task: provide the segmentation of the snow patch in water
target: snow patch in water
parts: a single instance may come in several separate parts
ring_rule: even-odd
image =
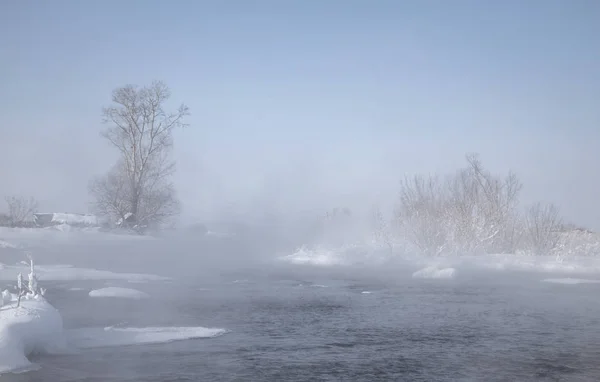
[[[93,290],[89,292],[89,297],[102,298],[116,298],[139,299],[143,299],[151,297],[144,292],[133,289],[128,288],[116,287],[107,287],[104,288]]]
[[[323,266],[342,265],[345,263],[341,257],[339,252],[322,248],[310,249],[302,247],[292,254],[280,258],[280,259],[296,265],[310,265]]]
[[[0,241],[0,248],[11,248],[16,249],[17,247],[17,246],[8,242],[1,240]]]
[[[424,268],[413,273],[412,276],[414,278],[439,279],[449,279],[454,278],[456,271],[454,268],[439,268],[435,266],[431,266]]]
[[[175,341],[205,338],[213,338],[227,333],[227,330],[218,328],[192,327],[164,327],[126,328],[107,327],[105,328],[89,328],[75,329],[67,331],[67,335],[68,343],[72,346],[79,349],[136,345],[143,344],[154,344],[167,343]]]

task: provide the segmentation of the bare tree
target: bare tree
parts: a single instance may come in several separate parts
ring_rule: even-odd
[[[562,226],[562,222],[559,216],[559,211],[557,207],[552,204],[546,204],[536,203],[527,210],[525,217],[525,224],[527,237],[529,246],[535,255],[548,255],[558,245],[560,237],[560,230]]]
[[[131,85],[116,89],[112,96],[113,105],[103,109],[103,122],[110,125],[101,135],[119,151],[119,162],[104,176],[93,180],[89,188],[95,200],[95,208],[98,213],[118,218],[130,216],[134,224],[140,226],[161,224],[179,212],[179,205],[170,179],[175,169],[175,164],[171,157],[173,142],[173,130],[187,126],[184,120],[189,114],[189,108],[183,104],[174,112],[165,111],[165,104],[171,96],[169,88],[163,82],[153,82],[150,86],[141,88]]]
[[[32,197],[28,198],[17,196],[7,196],[5,200],[8,206],[8,221],[11,226],[16,227],[31,225],[33,224],[34,213],[36,213],[38,208],[38,202]]]

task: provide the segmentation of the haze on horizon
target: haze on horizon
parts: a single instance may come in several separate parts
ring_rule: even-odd
[[[463,165],[465,152],[479,152],[485,166],[495,172],[515,171],[524,184],[522,203],[541,201],[557,203],[565,220],[600,230],[600,151],[600,70],[600,3],[592,1],[509,1],[493,3],[474,1],[285,1],[109,1],[99,2],[5,2],[0,5],[0,157],[3,195],[17,194],[37,197],[44,211],[86,212],[89,201],[87,188],[90,177],[108,171],[116,155],[101,137],[101,108],[109,104],[112,89],[128,84],[145,85],[158,78],[172,89],[174,105],[184,101],[190,108],[189,128],[176,132],[175,155],[178,165],[176,184],[183,206],[182,219],[191,220],[227,214],[233,209],[255,217],[276,208],[288,214],[378,202],[390,203],[398,189],[398,183],[405,173],[451,172]]]

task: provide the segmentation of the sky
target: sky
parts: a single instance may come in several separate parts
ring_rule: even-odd
[[[178,166],[175,181],[188,220],[229,213],[259,214],[267,210],[294,212],[373,203],[389,203],[397,193],[399,180],[407,173],[450,173],[464,164],[464,154],[477,151],[486,167],[495,172],[515,171],[524,183],[522,203],[551,202],[558,204],[566,220],[600,230],[600,2],[592,0],[468,1],[308,0],[136,1],[24,1],[0,2],[0,193],[36,196],[45,211],[85,212],[89,209],[88,181],[109,169],[117,154],[102,138],[101,108],[110,104],[111,90],[127,84],[148,85],[154,80],[162,80],[172,89],[172,108],[183,102],[190,107],[189,127],[176,132],[174,153]]]

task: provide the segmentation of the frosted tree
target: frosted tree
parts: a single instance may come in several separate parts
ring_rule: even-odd
[[[141,88],[131,85],[115,89],[112,96],[113,105],[103,109],[104,123],[109,126],[101,135],[118,151],[119,157],[117,164],[104,176],[93,180],[90,185],[90,191],[94,199],[94,206],[97,213],[125,221],[126,217],[131,216],[132,225],[140,227],[150,225],[160,225],[179,213],[179,203],[176,197],[171,178],[175,170],[175,163],[171,157],[173,142],[173,130],[187,126],[183,119],[190,114],[188,107],[182,104],[174,111],[166,111],[166,104],[172,95],[169,89],[163,82],[153,82],[150,86]]]
[[[8,220],[10,225],[14,227],[30,225],[33,221],[34,213],[36,213],[38,209],[38,202],[33,198],[27,198],[20,196],[6,196],[5,200],[8,207]]]

